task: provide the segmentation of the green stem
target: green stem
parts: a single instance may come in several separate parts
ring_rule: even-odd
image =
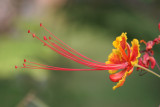
[[[160,78],[160,75],[154,72],[153,71],[142,66],[137,64],[136,64],[133,66],[138,67],[147,71],[155,75]]]

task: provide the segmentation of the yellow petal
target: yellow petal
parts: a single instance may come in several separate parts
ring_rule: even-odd
[[[135,66],[133,65],[138,63],[138,59],[140,56],[141,55],[139,51],[140,50],[139,45],[140,47],[139,42],[137,39],[132,39],[134,40],[130,43],[132,43],[131,52],[132,50],[130,59],[133,66]]]
[[[113,46],[116,48],[118,48],[119,45],[121,40],[123,39],[119,36],[118,38],[117,36],[115,41],[113,41]]]
[[[115,41],[113,41],[113,45],[115,48],[119,48],[120,45],[124,50],[126,47],[127,36],[125,35],[128,33],[124,32],[126,33],[123,33],[119,36],[117,37]]]
[[[112,53],[108,56],[108,61],[104,62],[107,64],[119,64],[124,62],[124,58],[123,60],[121,53],[118,49],[112,49]]]
[[[114,90],[119,87],[121,87],[124,83],[127,75],[127,71],[122,78],[113,88],[113,90]]]
[[[123,86],[124,83],[127,76],[131,74],[133,70],[133,67],[130,71],[126,71],[124,75],[120,81],[119,79],[119,82],[113,87],[113,91],[114,90],[119,87]]]

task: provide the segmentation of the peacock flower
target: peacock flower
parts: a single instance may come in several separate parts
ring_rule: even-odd
[[[37,63],[29,61],[25,59],[22,67],[16,66],[14,67],[16,68],[20,68],[39,69],[53,70],[64,71],[84,71],[103,70],[109,70],[110,76],[109,75],[110,80],[114,82],[118,82],[116,86],[113,87],[113,90],[123,85],[127,76],[128,76],[133,72],[134,66],[134,65],[138,63],[138,57],[140,57],[139,48],[139,42],[137,39],[133,39],[132,44],[132,48],[127,42],[127,38],[126,33],[122,33],[121,36],[117,37],[115,41],[113,43],[113,47],[114,45],[115,49],[113,49],[111,54],[109,55],[108,60],[106,63],[96,61],[90,58],[83,55],[72,48],[65,43],[53,34],[41,24],[40,23],[40,27],[44,28],[51,36],[49,37],[44,36],[42,41],[42,39],[41,39],[35,34],[28,30],[28,33],[41,42],[47,47],[59,54],[71,60],[88,67],[89,68],[84,69],[80,69],[66,68],[51,66]],[[119,73],[118,70],[121,70]]]
[[[119,87],[123,85],[125,81],[127,76],[128,76],[133,72],[134,66],[134,65],[138,63],[138,58],[140,57],[139,46],[139,41],[136,39],[132,39],[134,40],[130,43],[132,43],[132,47],[130,47],[130,46],[127,42],[127,38],[126,34],[128,33],[122,33],[121,36],[117,37],[115,41],[113,41],[113,47],[114,45],[115,49],[113,49],[111,54],[109,55],[108,60],[107,62],[106,60],[106,65],[109,64],[120,64],[127,63],[127,65],[124,69],[119,72],[117,71],[119,70],[109,70],[110,76],[109,75],[110,80],[114,82],[119,82],[113,87],[113,91],[114,90]]]
[[[146,42],[145,40],[140,40],[140,43],[144,43],[146,47],[146,49],[141,51],[142,57],[139,58],[138,66],[139,65],[140,65],[146,68],[152,67],[150,68],[153,69],[155,68],[155,64],[157,66],[160,71],[160,68],[157,62],[154,57],[154,53],[153,48],[154,45],[160,44],[160,36],[158,36],[158,37],[153,40],[154,41],[150,41]],[[137,70],[141,70],[142,72],[143,69],[138,67]],[[160,29],[160,25],[159,23],[159,27]]]

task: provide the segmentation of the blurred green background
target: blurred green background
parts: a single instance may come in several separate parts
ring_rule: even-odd
[[[73,48],[83,54],[98,61],[105,62],[109,54],[113,50],[112,41],[123,32],[128,32],[128,43],[134,38],[147,40],[152,40],[157,37],[159,33],[158,28],[158,23],[160,20],[160,0],[13,0],[0,0],[0,58],[0,107],[158,107],[160,104],[160,79],[149,73],[143,76],[139,76],[139,72],[135,70],[126,80],[124,86],[114,91],[111,88],[116,84],[109,80],[109,76],[108,71],[80,71],[76,72],[56,71],[21,69],[14,69],[15,65],[22,66],[24,58],[31,61],[48,65],[52,65],[61,67],[76,68],[82,68],[84,67],[57,54],[46,47],[40,42],[27,33],[28,29],[37,34],[41,39],[45,35],[50,36],[44,29],[39,27],[39,23],[42,22],[44,26]],[[154,47],[156,60],[160,63],[159,58],[160,49],[158,45]],[[154,69],[158,73],[160,73],[159,69]],[[141,49],[145,48],[142,43]]]

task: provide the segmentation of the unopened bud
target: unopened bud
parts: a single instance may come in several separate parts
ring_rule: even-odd
[[[43,40],[47,40],[46,36],[42,37],[45,39]]]

